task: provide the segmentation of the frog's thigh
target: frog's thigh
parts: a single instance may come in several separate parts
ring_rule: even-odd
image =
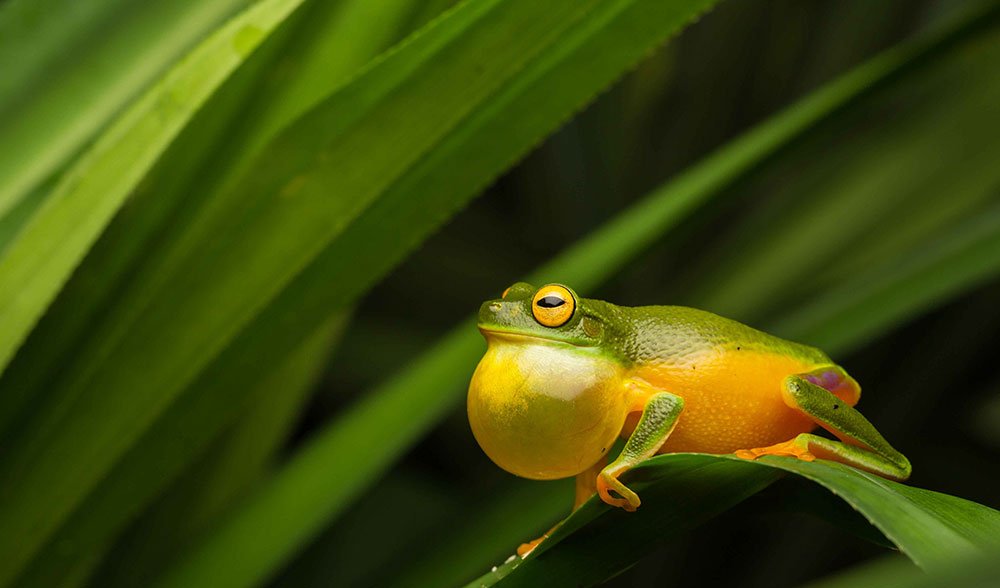
[[[577,475],[575,481],[575,497],[573,509],[574,511],[578,508],[597,492],[597,477],[604,468],[607,462],[606,456],[602,456],[600,460],[592,466],[583,472]]]
[[[783,383],[783,399],[787,405],[802,412],[816,423],[836,436],[839,442],[808,433],[799,435],[792,440],[771,447],[737,451],[736,456],[748,459],[754,459],[763,455],[788,455],[811,461],[815,457],[837,461],[893,479],[904,480],[909,477],[911,469],[909,461],[891,446],[865,417],[841,398],[824,388],[811,382],[810,373],[788,376]]]

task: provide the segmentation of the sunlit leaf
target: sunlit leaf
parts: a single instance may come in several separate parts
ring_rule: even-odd
[[[0,4],[0,88],[0,119],[3,123],[4,141],[0,143],[0,218],[56,171],[138,93],[156,80],[175,60],[233,12],[249,4],[248,0],[153,0],[136,4],[123,0],[93,0],[85,2],[65,2],[58,0],[11,0]]]
[[[211,93],[251,54],[253,50],[298,4],[292,0],[266,0],[233,19],[199,46],[111,125],[64,175],[2,253],[0,260],[0,366],[6,365],[31,328],[113,215],[158,156]]]

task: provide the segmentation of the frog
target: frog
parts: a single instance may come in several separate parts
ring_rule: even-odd
[[[634,513],[642,499],[621,480],[624,473],[657,454],[686,452],[727,454],[751,461],[767,456],[784,456],[806,461],[831,460],[895,481],[907,480],[912,466],[855,407],[862,391],[857,381],[818,348],[787,340],[707,311],[683,306],[620,306],[602,300],[581,298],[567,284],[551,283],[537,288],[523,281],[508,287],[499,298],[483,302],[478,312],[478,327],[488,346],[472,375],[467,394],[467,414],[472,433],[482,450],[497,466],[516,476],[540,481],[575,477],[574,511],[596,493],[604,503]],[[523,558],[547,537],[548,533],[517,549]],[[625,443],[613,461],[608,455],[619,438]],[[833,439],[813,433],[819,427],[831,433]]]

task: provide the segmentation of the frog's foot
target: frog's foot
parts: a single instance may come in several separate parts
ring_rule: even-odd
[[[522,543],[517,549],[517,553],[519,557],[524,558],[528,556],[541,542],[548,538],[548,533],[542,536],[531,541],[526,543]]]
[[[597,477],[596,481],[597,491],[603,501],[612,506],[622,508],[628,512],[635,512],[641,503],[639,497],[630,489],[618,480],[618,476],[624,472],[618,471],[603,471]],[[612,490],[617,496],[617,497],[611,493]]]
[[[551,535],[559,526],[562,523],[558,523],[547,531],[540,537],[526,543],[521,544],[517,549],[517,553],[522,559],[532,552],[535,548]]]
[[[803,443],[800,439],[796,438],[785,442],[766,447],[758,448],[737,450],[735,453],[736,457],[748,460],[754,460],[762,456],[767,455],[790,456],[805,461],[812,461],[817,458],[809,451],[808,443]]]

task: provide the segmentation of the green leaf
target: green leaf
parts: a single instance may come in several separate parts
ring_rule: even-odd
[[[172,420],[161,422],[138,442],[37,555],[32,568],[46,571],[40,585],[51,584],[59,569],[72,569],[74,558],[88,558],[142,506],[151,501],[158,488],[174,478],[181,467],[198,456],[215,433],[229,425],[221,439],[214,439],[210,456],[201,457],[197,470],[172,483],[152,512],[135,523],[99,572],[101,585],[113,585],[110,575],[129,585],[152,577],[171,560],[169,556],[198,533],[179,531],[205,528],[219,512],[225,497],[232,501],[258,477],[306,399],[306,388],[278,394],[247,394],[242,384],[217,380],[209,385],[188,390],[171,409]],[[205,142],[205,130],[212,122],[226,117],[236,120],[222,134],[220,146],[205,148],[197,159],[207,162],[196,172],[182,170],[184,161],[157,168],[145,183],[157,186],[156,200],[176,199],[209,183],[211,174],[225,175],[248,164],[256,146],[273,137],[277,128],[298,116],[356,72],[394,37],[402,34],[399,24],[410,13],[409,1],[373,3],[361,2],[315,3],[304,8],[286,28],[284,41],[272,49],[262,76],[249,94],[253,97],[236,115],[225,111],[229,104],[215,96],[198,115],[164,157],[169,160],[177,149],[188,154]],[[86,284],[102,283],[110,296],[119,275],[90,256],[55,304],[68,300],[79,324],[84,300],[94,300],[93,293],[85,291]],[[164,439],[185,438],[184,451],[174,444],[173,459],[159,461],[156,468],[145,467],[149,455],[163,455]],[[42,321],[61,325],[57,334],[42,337],[49,357],[54,357],[53,336],[58,334],[67,342],[74,340],[61,317],[48,317]],[[233,390],[221,396],[237,396],[232,402],[207,404],[194,399],[219,394],[222,387]],[[285,352],[283,345],[261,351],[263,365]],[[164,189],[165,184],[187,172],[195,180],[175,182],[176,189]],[[134,231],[136,207],[146,202],[133,202],[127,225]],[[114,254],[122,258],[122,239],[114,239]],[[230,166],[212,153],[232,153]],[[29,359],[35,370],[42,360],[34,352]],[[137,247],[133,256],[141,262],[145,249]],[[117,487],[130,488],[128,495],[118,497]],[[191,422],[204,423],[193,435]],[[234,424],[231,415],[241,409],[243,413]],[[229,83],[221,92],[240,91]],[[270,64],[280,60],[280,68]]]
[[[871,268],[853,280],[833,288],[775,322],[773,329],[791,337],[807,340],[833,352],[855,345],[880,333],[909,317],[974,286],[1000,275],[1000,205],[995,205],[983,213],[956,225],[922,246]]]
[[[957,558],[941,568],[926,572],[899,558],[887,558],[871,564],[864,565],[833,577],[809,584],[807,588],[867,588],[876,586],[887,588],[936,588],[950,586],[969,588],[991,588],[995,586],[1000,573],[1000,562],[995,551],[986,556],[964,557]]]
[[[958,44],[940,58],[924,64],[919,75],[910,75],[870,96],[863,105],[819,128],[790,155],[741,191],[756,197],[735,235],[716,245],[716,256],[706,264],[708,275],[700,276],[688,297],[695,305],[748,322],[785,315],[789,307],[824,295],[874,266],[888,267],[961,222],[983,214],[995,200],[1000,168],[991,164],[1000,150],[1000,116],[994,105],[1000,100],[1000,78],[992,74],[1000,51],[995,13],[980,21],[983,29],[976,41]]]
[[[144,584],[149,571],[163,565],[172,545],[163,534],[177,533],[183,538],[189,533],[198,533],[243,492],[244,484],[258,480],[276,445],[275,437],[283,433],[282,423],[294,418],[288,398],[302,397],[310,390],[331,349],[332,343],[343,328],[344,316],[319,326],[297,346],[269,358],[267,371],[256,383],[249,383],[240,390],[254,409],[225,436],[174,484],[175,493],[149,516],[165,519],[151,534],[147,528],[133,529],[138,538],[126,534],[124,553],[113,553],[112,563],[127,556],[129,565],[118,568],[119,579],[130,585]],[[187,426],[184,430],[154,429],[151,433],[161,440],[160,444],[144,443],[142,454],[120,464],[99,489],[63,526],[17,581],[19,587],[73,586],[83,583],[106,552],[115,531],[164,483],[173,477],[161,474],[164,468],[176,472],[175,460],[186,463],[200,454],[190,455],[176,437],[211,435],[212,428],[204,426],[197,409],[182,415]],[[101,585],[112,585],[111,580],[102,577]]]
[[[29,400],[41,398],[50,387],[51,374],[58,373],[76,354],[76,349],[88,345],[93,324],[103,321],[108,308],[118,307],[132,277],[156,252],[163,235],[178,234],[207,196],[251,166],[262,145],[273,139],[277,131],[337,88],[363,65],[363,53],[357,48],[343,45],[354,37],[342,33],[368,31],[368,46],[388,45],[387,37],[400,17],[391,15],[392,2],[378,3],[375,10],[360,9],[349,2],[310,4],[293,18],[229,78],[197,112],[130,197],[128,206],[120,211],[55,300],[4,374],[4,385],[13,391],[0,397],[0,430],[17,417]],[[0,221],[0,247],[10,235],[6,218]]]
[[[5,366],[54,296],[124,200],[163,150],[195,111],[252,51],[298,4],[292,0],[266,0],[228,22],[173,69],[109,127],[66,173],[4,251],[0,263],[0,366]],[[3,144],[15,147],[12,141]]]
[[[776,471],[789,471],[817,482],[849,503],[917,563],[928,568],[942,567],[951,560],[988,552],[1000,543],[1000,512],[969,501],[897,483],[836,463],[826,461],[804,462],[789,458],[768,457],[751,463],[731,456],[695,454],[668,454],[648,460],[628,473],[626,482],[643,498],[643,512],[634,514],[610,507],[595,497],[578,509],[544,542],[524,560],[516,559],[468,585],[538,586],[556,581],[570,585],[585,586],[597,584],[624,570],[662,542],[718,514],[764,488],[777,478]]]
[[[275,454],[298,417],[299,410],[311,391],[345,325],[345,316],[329,325],[324,325],[272,368],[273,373],[253,389],[243,392],[250,397],[246,412],[217,441],[204,456],[167,490],[165,498],[123,536],[118,548],[111,553],[98,577],[102,587],[146,585],[172,562],[175,553],[195,537],[209,530],[218,517],[242,499],[248,489],[260,480],[273,464]],[[51,570],[52,560],[43,556],[37,562]]]
[[[138,442],[36,556],[28,576],[42,577],[38,585],[51,585],[60,570],[73,570],[75,558],[88,559],[159,491],[163,494],[153,510],[135,523],[97,573],[102,585],[143,583],[170,562],[170,556],[222,512],[220,505],[237,499],[257,479],[308,397],[308,388],[294,388],[280,394],[247,394],[243,385],[218,380],[207,386],[188,390],[171,409],[172,421],[162,422]],[[156,186],[155,201],[183,201],[183,195],[219,182],[211,177],[229,175],[251,163],[256,150],[284,126],[339,86],[402,33],[399,23],[410,13],[410,0],[374,3],[361,2],[315,3],[306,6],[288,23],[277,42],[248,66],[256,69],[251,91],[228,81],[219,93],[242,93],[250,98],[232,109],[226,98],[214,95],[163,157],[170,162],[155,169],[143,184]],[[106,242],[102,241],[55,303],[70,308],[73,323],[85,325],[100,316],[85,309],[113,304],[114,284],[127,274],[100,260]],[[58,332],[42,337],[46,359],[33,352],[23,359],[37,371],[42,362],[55,361],[62,344],[71,347],[75,339],[60,308],[39,325],[58,324]],[[138,207],[148,204],[150,193],[133,199],[129,212],[114,220],[136,234]],[[175,444],[171,459],[158,461],[156,468],[144,467],[149,455],[164,455],[163,440],[184,437],[184,451]],[[187,462],[198,458],[211,438],[215,440],[208,456],[201,456],[196,468],[160,491]],[[200,402],[194,399],[219,394],[222,386],[233,390],[221,396],[238,396],[231,404]],[[276,345],[261,354],[264,366],[285,352],[286,346]],[[119,268],[128,256],[121,239],[111,239]],[[94,305],[95,295],[85,288],[92,283],[105,287],[104,300]],[[130,257],[139,264],[150,247],[138,245]],[[231,120],[216,133],[208,132],[217,120]],[[193,158],[173,157],[178,153],[199,153]],[[131,489],[127,495],[119,497],[118,486]],[[204,423],[194,435],[191,422]],[[24,368],[16,360],[11,369]],[[229,427],[220,439],[216,432]],[[56,336],[66,343],[55,345]],[[241,411],[238,422],[231,417]],[[300,337],[315,337],[306,331]]]
[[[0,60],[4,73],[0,81],[0,120],[4,121],[4,140],[0,145],[0,218],[59,168],[133,98],[154,81],[175,60],[232,13],[248,4],[247,0],[155,0],[139,3],[116,0],[69,2],[54,0],[11,0],[0,5]]]

